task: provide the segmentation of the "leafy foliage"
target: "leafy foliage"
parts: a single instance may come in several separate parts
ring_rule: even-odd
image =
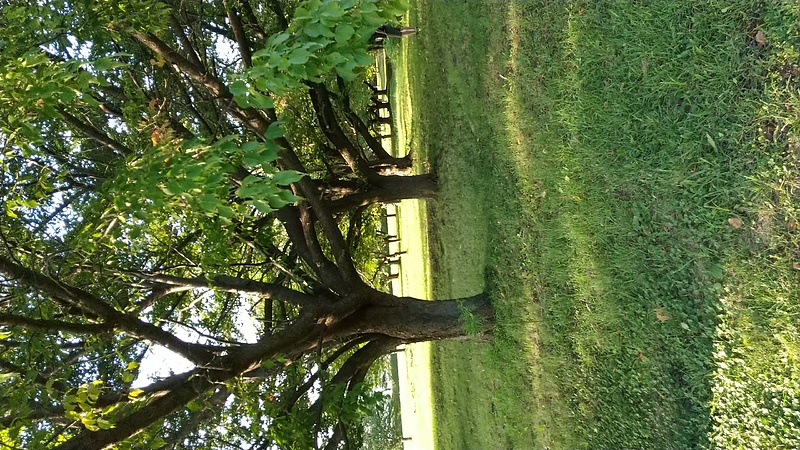
[[[281,93],[291,89],[302,88],[304,81],[320,82],[326,74],[335,73],[350,82],[357,78],[356,69],[372,65],[373,59],[366,51],[371,36],[379,26],[393,21],[409,7],[405,0],[391,0],[379,3],[375,1],[354,1],[350,0],[338,2],[311,0],[296,9],[292,23],[286,30],[269,38],[264,48],[253,53],[254,62],[264,61],[257,67],[252,68],[244,74],[257,90]],[[244,92],[244,84],[238,84],[238,89]]]

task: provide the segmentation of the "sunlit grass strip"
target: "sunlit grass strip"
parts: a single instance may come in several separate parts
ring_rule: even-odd
[[[524,206],[517,201],[518,188],[504,138],[501,96],[496,95],[502,84],[501,70],[505,65],[504,14],[507,2],[442,2],[421,4],[425,18],[420,35],[413,42],[417,64],[409,66],[414,70],[415,110],[412,142],[427,151],[440,183],[440,193],[431,208],[431,256],[435,270],[432,281],[434,297],[463,296],[486,290],[490,291],[497,313],[495,333],[491,342],[446,342],[432,345],[432,361],[435,407],[436,446],[442,449],[484,448],[528,448],[531,444],[532,429],[529,418],[534,408],[528,393],[531,389],[529,369],[530,355],[525,341],[526,306],[530,307],[530,300],[521,279],[527,256],[517,233],[525,226],[521,222]]]
[[[519,33],[529,24],[525,17],[521,17],[515,2],[508,2],[506,18],[506,27],[508,38],[507,76],[500,74],[505,91],[495,94],[503,98],[504,106],[505,141],[508,146],[508,152],[514,163],[515,175],[520,191],[520,197],[526,199],[530,207],[521,212],[531,224],[535,222],[537,211],[533,206],[538,204],[549,194],[542,180],[532,177],[535,164],[545,164],[551,159],[558,142],[544,130],[531,130],[531,122],[524,119],[530,114],[528,105],[522,104],[520,91],[530,84],[531,80],[520,79],[520,71],[525,71],[524,55],[520,55],[520,44]],[[520,314],[529,318],[521,327],[522,340],[528,349],[530,361],[531,381],[530,392],[524,393],[533,397],[535,408],[530,413],[535,439],[535,448],[565,448],[572,428],[568,405],[564,403],[558,387],[551,375],[554,371],[551,362],[541,357],[542,334],[551,332],[542,327],[542,317],[537,307],[537,276],[531,269],[525,269],[521,275],[525,282],[521,283],[522,298],[531,300],[517,306],[525,309]]]
[[[401,396],[401,418],[405,450],[417,449],[422,450],[433,449],[435,432],[433,413],[433,398],[431,390],[430,342],[407,345],[399,356],[399,372]],[[427,215],[423,202],[416,200],[404,200],[398,207],[398,222],[401,251],[405,252],[401,257],[400,281],[401,295],[422,298],[431,298],[429,261],[427,255]],[[398,156],[406,154],[410,148],[409,140],[413,108],[409,84],[407,45],[391,45],[388,52],[392,69],[392,78],[390,88],[392,95],[393,131],[392,152]],[[421,156],[412,153],[416,171],[421,172]]]

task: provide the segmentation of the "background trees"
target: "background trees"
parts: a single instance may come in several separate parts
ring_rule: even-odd
[[[274,445],[290,448],[358,446],[362,430],[358,414],[380,398],[365,382],[371,363],[401,343],[461,336],[461,317],[474,316],[487,326],[492,313],[485,295],[436,303],[382,293],[378,263],[369,255],[382,246],[374,231],[379,203],[433,195],[436,183],[429,175],[410,175],[410,159],[392,157],[371,134],[364,113],[369,92],[360,82],[372,60],[367,50],[371,34],[378,25],[396,20],[406,6],[402,1],[321,1],[295,2],[232,0],[200,2],[134,0],[122,2],[43,1],[32,7],[15,3],[2,5],[0,94],[4,213],[0,219],[0,334],[0,442],[13,448],[269,448]],[[148,346],[162,346],[188,361],[192,369],[133,387]]]

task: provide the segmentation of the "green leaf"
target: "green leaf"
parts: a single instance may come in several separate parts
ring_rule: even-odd
[[[102,392],[102,382],[98,383],[94,382],[88,386],[87,393],[89,399],[92,403],[96,402],[96,401]]]
[[[304,33],[311,37],[317,37],[325,34],[325,31],[330,32],[326,27],[319,22],[313,22],[315,23],[310,23],[305,26],[303,30]]]
[[[298,181],[302,178],[303,174],[299,172],[291,170],[285,170],[274,174],[272,179],[276,184],[281,185],[288,185]]]
[[[301,197],[295,195],[290,191],[286,189],[283,189],[277,194],[280,199],[288,204],[289,203],[293,203],[298,201],[302,199]]]
[[[241,198],[259,198],[270,191],[270,187],[267,180],[261,177],[253,175],[248,175],[242,182],[241,186],[237,190],[237,195]]]
[[[103,72],[114,68],[125,67],[129,64],[116,59],[123,55],[118,54],[112,56],[101,58],[97,60],[93,63],[94,68],[99,72]]]
[[[200,411],[203,407],[196,401],[190,401],[186,406],[189,411],[194,412]]]
[[[355,32],[355,29],[350,25],[346,23],[338,25],[335,30],[335,38],[338,43],[343,44],[347,42],[351,38]]]
[[[293,50],[289,56],[288,61],[293,64],[299,65],[300,64],[305,64],[309,59],[311,55],[306,49],[302,48],[298,48]]]
[[[288,33],[284,32],[272,36],[269,38],[266,44],[269,47],[274,47],[284,42],[289,39],[290,35]]]
[[[247,86],[244,82],[240,80],[236,80],[230,85],[229,89],[232,95],[237,96],[245,94],[247,91]]]
[[[345,11],[339,3],[335,2],[325,2],[322,7],[318,9],[317,14],[328,19],[338,19],[345,15]]]
[[[375,63],[374,57],[370,56],[366,51],[362,49],[358,49],[353,55],[355,61],[358,65],[362,66],[366,66]]]
[[[94,417],[90,416],[85,416],[81,418],[82,425],[83,424],[88,430],[93,431],[97,431],[101,428],[96,424],[96,420]]]
[[[275,121],[270,124],[265,134],[265,138],[269,140],[273,140],[280,137],[284,136],[284,131],[281,125],[280,121]]]
[[[366,1],[361,4],[361,12],[362,14],[367,13],[373,13],[377,11],[378,11],[378,7],[375,2],[371,1]]]
[[[96,421],[97,424],[100,429],[109,429],[114,428],[114,424],[110,421],[106,419],[100,418],[99,417]]]
[[[263,144],[257,141],[249,141],[243,144],[242,143],[241,149],[245,154],[252,153],[258,153],[258,151],[263,145]]]
[[[197,203],[201,210],[207,213],[211,213],[216,212],[219,201],[215,195],[209,194],[203,194],[196,198]]]
[[[336,69],[337,74],[347,81],[353,81],[358,77],[353,70],[354,67],[346,65],[341,66],[337,66]]]
[[[254,207],[260,212],[265,213],[265,214],[274,211],[274,208],[273,208],[267,203],[263,201],[254,199],[247,202],[252,205]]]
[[[129,391],[128,395],[129,399],[135,399],[141,396],[144,392],[142,389],[134,389],[130,391]]]
[[[271,194],[266,197],[268,202],[270,206],[276,209],[279,209],[284,207],[287,203],[281,197],[276,194]]]
[[[310,18],[309,11],[305,8],[302,6],[295,8],[294,18],[295,20],[302,19],[306,19]]]
[[[197,179],[202,175],[203,171],[203,167],[198,164],[194,164],[187,167],[184,173],[187,179]]]
[[[333,52],[328,55],[327,56],[327,62],[332,66],[337,66],[343,63],[348,59],[340,53],[338,52]]]
[[[278,157],[278,152],[280,151],[281,147],[272,140],[270,140],[265,143],[266,144],[260,155],[262,159],[262,167],[265,167],[264,163],[275,161]]]
[[[262,164],[263,160],[260,154],[254,153],[256,154],[248,154],[243,156],[242,160],[242,164],[248,167],[256,167]]]
[[[250,95],[248,98],[249,104],[254,107],[258,109],[271,109],[274,107],[274,103],[271,97],[269,96],[253,90],[252,89]],[[264,82],[266,83],[266,79]]]

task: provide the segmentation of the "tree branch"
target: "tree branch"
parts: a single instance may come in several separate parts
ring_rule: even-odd
[[[181,72],[185,74],[206,88],[217,98],[230,98],[230,93],[227,87],[217,78],[207,72],[205,67],[193,63],[181,55],[154,35],[131,31],[130,33],[132,37],[143,44],[152,51],[162,57],[169,63],[173,65]]]
[[[139,272],[134,272],[135,275],[147,280],[171,286],[179,286],[187,288],[205,288],[236,293],[253,295],[263,298],[272,298],[289,302],[302,306],[314,306],[319,305],[322,299],[302,293],[280,285],[224,275],[209,277],[200,276],[192,278],[187,278],[168,275]]]
[[[319,278],[322,283],[334,292],[342,295],[346,294],[342,288],[344,282],[336,266],[323,253],[315,236],[307,241],[306,236],[306,231],[300,217],[300,207],[284,207],[272,213],[283,223],[283,224],[289,238],[293,243],[299,255],[314,272]],[[315,246],[313,252],[311,246]]]
[[[245,68],[252,67],[252,62],[251,45],[249,40],[246,35],[240,16],[236,8],[230,5],[230,0],[224,0],[223,3],[225,7],[227,16],[228,18],[236,40],[242,60],[243,65]]]
[[[363,336],[352,340],[343,345],[328,357],[326,360],[319,364],[318,370],[304,383],[296,388],[286,399],[282,401],[282,414],[289,414],[299,400],[314,384],[319,378],[328,368],[336,360],[343,354],[361,344],[369,341],[371,337],[367,336]]]
[[[142,321],[135,317],[118,311],[107,303],[90,293],[79,288],[67,285],[17,264],[0,254],[0,272],[11,278],[15,278],[28,287],[64,301],[85,311],[96,315],[104,319],[110,327],[118,328],[136,337],[156,342],[198,364],[205,364],[211,361],[214,357],[213,351],[220,349],[213,346],[185,342],[168,332],[152,324]]]
[[[248,24],[254,31],[259,40],[264,41],[268,38],[267,34],[263,28],[260,24],[248,0],[241,0],[242,7],[245,14],[248,20]],[[282,27],[286,29],[286,26]]]
[[[54,333],[63,332],[77,334],[99,334],[108,332],[114,329],[110,323],[78,323],[55,320],[39,319],[32,319],[22,316],[4,313],[0,313],[0,325],[11,326],[9,327],[18,326],[33,331],[41,331],[47,333]]]
[[[277,0],[268,0],[269,6],[270,8],[275,14],[281,29],[281,30],[285,30],[289,26],[288,21],[284,13],[280,4]]]
[[[182,25],[178,21],[176,17],[172,14],[170,14],[169,21],[184,49],[191,63],[198,67],[202,66],[199,54],[185,33]]]
[[[312,101],[312,105],[317,117],[321,129],[327,138],[336,148],[354,172],[359,174],[369,181],[372,176],[376,175],[370,169],[367,163],[353,143],[347,136],[341,128],[335,114],[327,89],[324,85],[317,83],[309,83],[310,88],[309,93]]]
[[[95,431],[84,431],[56,448],[60,450],[74,450],[99,449],[128,438],[140,432],[149,426],[177,410],[214,387],[225,382],[231,378],[258,367],[261,361],[282,354],[288,355],[288,359],[294,358],[311,349],[316,343],[306,338],[318,328],[316,310],[308,310],[300,315],[291,326],[278,335],[269,336],[256,343],[234,349],[229,355],[219,359],[220,367],[206,368],[195,373],[179,385],[163,395],[159,396],[126,417],[117,421],[114,428]]]
[[[62,108],[58,111],[65,119],[70,124],[76,128],[88,137],[117,152],[119,156],[125,157],[133,153],[132,151],[120,143],[111,138],[106,134],[98,130],[94,127],[75,117]]]

